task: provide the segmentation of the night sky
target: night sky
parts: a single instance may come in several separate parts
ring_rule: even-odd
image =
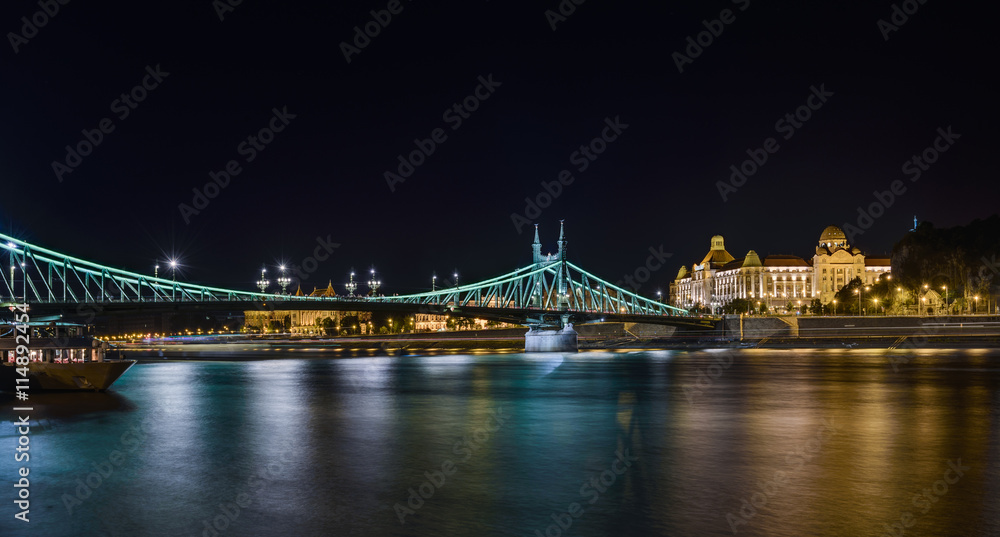
[[[995,213],[997,94],[987,86],[995,68],[995,32],[984,13],[941,0],[895,4],[914,12],[894,25],[892,2],[761,2],[754,0],[672,3],[590,1],[398,3],[380,0],[317,4],[248,0],[230,9],[225,1],[69,2],[49,18],[37,1],[9,0],[2,4],[3,61],[0,226],[29,242],[117,267],[151,273],[155,262],[178,256],[183,280],[251,290],[263,264],[301,264],[326,237],[340,245],[302,282],[305,291],[332,279],[340,292],[351,267],[364,274],[374,264],[388,294],[429,289],[432,271],[442,278],[458,270],[462,284],[494,276],[530,263],[531,223],[540,223],[545,251],[554,251],[559,219],[565,219],[571,261],[612,282],[644,265],[651,246],[674,255],[640,290],[649,296],[666,289],[680,266],[700,261],[713,234],[723,234],[730,253],[793,254],[809,258],[824,226],[858,222],[858,206],[867,207],[896,181],[905,188],[854,242],[869,254],[886,254],[918,218],[947,228]],[[717,185],[773,137],[766,162],[724,201]],[[199,211],[193,197],[232,160],[240,171]],[[399,161],[437,136],[433,150],[405,181],[387,181],[386,172],[399,173]],[[955,135],[937,141],[945,151],[916,178],[902,168],[950,128]],[[539,215],[524,210],[565,169],[573,179]],[[100,143],[78,161],[66,149],[96,136],[104,120]],[[379,31],[355,50],[356,26]],[[578,152],[604,133],[615,140],[595,142],[593,160]],[[798,110],[809,117],[793,128],[785,116]],[[41,28],[25,27],[22,17],[46,22]]]

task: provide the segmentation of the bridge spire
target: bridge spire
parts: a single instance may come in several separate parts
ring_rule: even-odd
[[[565,261],[567,252],[567,242],[565,238],[564,229],[564,220],[560,220],[560,231],[558,243],[558,256],[560,261]]]
[[[559,264],[557,284],[558,284],[558,296],[557,303],[559,308],[561,309],[569,306],[568,296],[567,281],[566,275],[568,270],[566,266],[567,244],[564,231],[564,220],[560,220],[560,231],[558,243],[558,260]]]
[[[532,244],[533,262],[535,264],[541,263],[543,261],[541,251],[541,244],[538,232],[538,224],[535,224],[534,241]]]

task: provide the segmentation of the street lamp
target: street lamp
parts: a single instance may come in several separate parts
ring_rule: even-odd
[[[873,301],[874,307],[875,305],[875,311],[877,315],[878,307],[878,298],[874,298]]]
[[[977,294],[976,296],[974,296],[975,303],[975,307],[974,314],[977,314],[978,312],[978,302],[979,298]]]
[[[371,268],[370,272],[371,274],[371,278],[368,283],[368,285],[371,291],[370,292],[373,297],[377,294],[378,289],[381,284],[381,282],[375,279],[375,269]]]
[[[897,291],[899,299],[899,305],[902,306],[902,297],[901,295],[902,289],[901,287],[897,287]]]
[[[948,290],[946,285],[945,285],[941,287],[945,292],[946,296],[945,300],[945,304],[946,310],[951,309],[949,308],[948,307]]]
[[[177,261],[174,259],[169,260],[169,265],[171,269],[172,281],[176,283],[176,273]],[[172,301],[176,301],[176,286],[175,283],[172,287]]]
[[[154,267],[154,278],[158,278],[158,272],[159,266],[157,262]]]
[[[432,291],[433,293],[436,289],[436,275],[432,275]]]
[[[282,290],[282,294],[287,294],[286,288],[290,283],[292,279],[285,277],[285,265],[281,264],[279,267],[281,274],[281,276],[277,279],[277,283],[281,286]]]
[[[453,274],[455,286],[458,287],[458,276],[457,271]]]
[[[257,283],[257,285],[260,289],[261,293],[264,293],[266,289],[270,282],[265,279],[266,268],[262,268],[260,280]]]
[[[858,314],[860,317],[861,313],[861,299],[862,301],[861,294],[861,289],[860,287],[856,289],[855,290],[855,294],[859,295],[858,296],[858,310],[859,308]]]
[[[659,290],[657,290],[656,293],[658,298],[658,302],[661,302],[662,304],[662,292]],[[748,308],[749,310],[749,305]]]
[[[354,280],[355,273],[352,271],[350,275],[349,283],[345,285],[348,292],[348,297],[355,297],[355,292],[357,288],[357,284]]]
[[[835,309],[834,317],[835,316],[837,315],[837,300],[835,299],[833,299],[833,302]]]

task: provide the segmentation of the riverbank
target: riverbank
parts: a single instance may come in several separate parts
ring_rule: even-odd
[[[722,322],[719,330],[706,332],[687,332],[664,326],[629,323],[600,323],[578,327],[580,350],[748,348],[884,349],[911,348],[1000,348],[1000,331],[985,324],[990,321],[969,322],[963,318],[955,322],[924,318],[905,319],[905,325],[892,318],[875,318],[863,319],[842,317],[799,319],[768,317],[743,319],[743,337],[739,336],[739,316]],[[179,342],[171,340],[124,345],[120,347],[126,358],[141,360],[179,359],[243,359],[248,357],[265,358],[280,353],[292,353],[303,356],[332,356],[523,352],[525,329],[509,329],[326,338],[296,338],[277,336],[222,342]]]

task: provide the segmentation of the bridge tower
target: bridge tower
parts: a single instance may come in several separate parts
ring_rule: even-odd
[[[567,268],[566,264],[567,248],[567,242],[565,238],[564,227],[564,221],[560,219],[560,231],[558,243],[558,261],[560,265],[558,272],[558,291],[557,304],[559,308],[569,308],[569,303],[567,291],[566,274]]]
[[[533,263],[537,265],[543,261],[541,251],[541,245],[538,232],[538,224],[535,224],[534,237],[534,241],[532,244],[532,249]]]

